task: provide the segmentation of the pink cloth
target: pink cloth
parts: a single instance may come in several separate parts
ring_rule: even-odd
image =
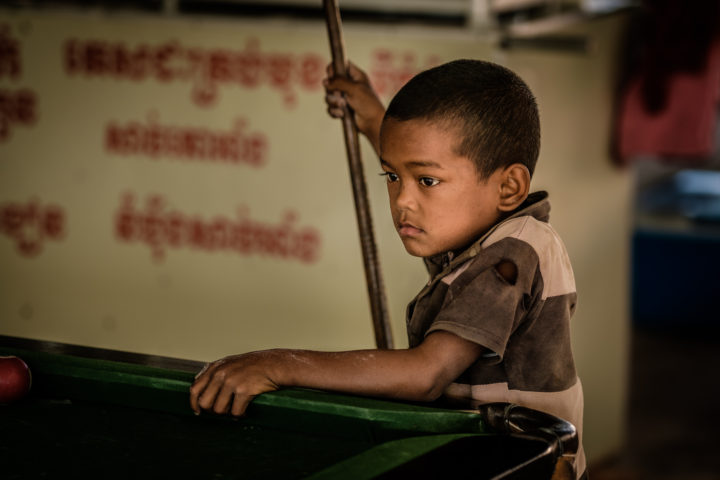
[[[649,113],[644,108],[640,89],[641,79],[637,78],[631,82],[621,101],[620,114],[617,125],[620,157],[624,163],[639,155],[655,155],[663,157],[687,157],[688,159],[708,156],[713,153],[715,128],[720,100],[720,40],[717,40],[709,51],[709,57],[705,71],[695,73],[677,73],[669,81],[666,109],[654,115]]]

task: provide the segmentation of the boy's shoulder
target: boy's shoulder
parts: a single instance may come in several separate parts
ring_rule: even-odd
[[[546,192],[537,192],[530,195],[527,201],[509,217],[501,221],[459,255],[441,272],[436,272],[443,282],[449,284],[466,271],[478,273],[501,262],[512,262],[523,273],[532,276],[534,270],[538,269],[545,283],[555,286],[550,290],[574,291],[575,287],[573,270],[566,248],[560,236],[549,222],[550,203]]]
[[[533,275],[532,271],[539,272],[543,285],[541,298],[571,293],[576,291],[574,275],[569,255],[563,241],[558,233],[549,222],[549,214],[550,206],[547,193],[539,192],[531,203],[500,223],[475,245],[476,255],[469,257],[466,263],[471,264],[474,260],[480,263],[495,264],[496,260],[513,262],[520,271],[520,274]]]
[[[537,192],[531,202],[526,204],[506,219],[496,225],[479,240],[478,245],[485,249],[504,239],[516,239],[529,245],[540,255],[551,252],[566,254],[566,250],[559,234],[549,222],[550,203],[546,192]]]
[[[510,261],[530,275],[532,270],[539,267],[541,273],[545,279],[555,279],[552,283],[565,286],[561,290],[574,289],[574,278],[568,253],[560,236],[549,222],[550,203],[548,193],[540,190],[529,195],[527,200],[512,214],[498,223],[464,250],[460,252],[439,255],[432,258],[426,258],[425,262],[431,277],[428,286],[440,280],[447,284],[453,283],[456,278],[467,271],[478,273],[502,261]],[[557,281],[557,277],[564,278],[562,282]]]

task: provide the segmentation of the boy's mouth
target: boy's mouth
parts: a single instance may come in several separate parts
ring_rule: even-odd
[[[416,236],[424,232],[423,230],[407,222],[397,224],[397,231],[401,237],[411,237]]]

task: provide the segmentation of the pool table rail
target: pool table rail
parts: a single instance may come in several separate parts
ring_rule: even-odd
[[[230,430],[254,428],[270,431],[286,431],[296,436],[313,435],[334,442],[361,442],[368,447],[359,453],[313,473],[310,477],[315,480],[334,478],[406,478],[431,473],[442,475],[449,461],[454,462],[453,471],[464,471],[478,478],[521,478],[574,479],[573,460],[578,448],[577,432],[571,424],[548,414],[506,403],[482,405],[477,411],[465,411],[313,390],[292,388],[258,395],[241,419],[209,414],[200,415],[196,421],[224,425]],[[178,415],[195,423],[189,404],[189,387],[203,364],[199,362],[32,340],[0,335],[0,355],[17,355],[27,362],[33,374],[33,386],[27,402],[107,405],[108,404]]]

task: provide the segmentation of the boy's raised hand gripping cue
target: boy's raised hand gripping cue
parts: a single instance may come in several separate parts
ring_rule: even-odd
[[[357,129],[368,138],[377,154],[379,155],[379,135],[385,109],[377,95],[370,84],[368,76],[351,62],[348,61],[347,76],[335,76],[332,64],[327,66],[327,77],[323,82],[326,92],[327,110],[331,117],[340,118],[344,117],[345,107],[349,106],[353,113]]]

